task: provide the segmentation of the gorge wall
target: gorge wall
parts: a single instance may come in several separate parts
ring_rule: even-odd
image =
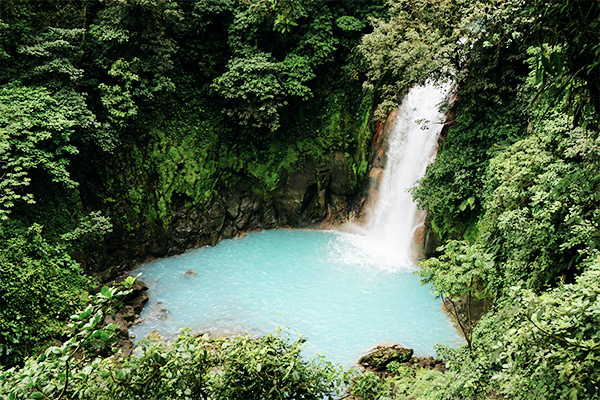
[[[216,245],[219,240],[242,235],[247,231],[280,227],[303,227],[314,226],[322,222],[341,222],[351,218],[364,200],[361,196],[363,178],[356,176],[348,156],[343,151],[334,151],[319,160],[307,158],[292,171],[282,170],[275,189],[267,193],[256,190],[256,179],[243,175],[237,176],[233,185],[220,184],[215,187],[216,194],[206,206],[196,206],[182,201],[174,202],[171,217],[166,224],[160,220],[145,220],[139,215],[134,215],[138,225],[133,227],[127,224],[135,213],[130,204],[124,201],[107,212],[113,223],[113,230],[102,242],[90,243],[75,255],[89,272],[96,274],[102,280],[112,280],[118,274],[147,259],[178,254],[188,249],[205,245]],[[149,198],[155,185],[151,182],[146,182]]]

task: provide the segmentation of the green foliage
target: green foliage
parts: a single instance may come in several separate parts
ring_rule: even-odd
[[[509,295],[503,298],[495,310],[484,317],[474,329],[473,352],[466,352],[462,349],[442,349],[442,353],[448,360],[447,365],[452,371],[445,376],[448,383],[446,394],[451,398],[473,399],[494,397],[516,399],[555,399],[559,398],[598,399],[600,384],[598,369],[600,351],[597,326],[600,318],[597,305],[600,283],[597,261],[572,284],[562,284],[552,290],[539,295],[521,287],[512,287]]]
[[[0,218],[5,219],[13,206],[18,202],[35,203],[32,189],[25,189],[31,185],[32,174],[43,172],[55,183],[67,188],[74,188],[76,185],[67,169],[72,155],[77,154],[78,150],[72,143],[72,138],[78,130],[89,128],[95,121],[81,102],[72,102],[70,97],[54,96],[43,87],[27,87],[14,82],[0,87],[0,172]]]
[[[506,287],[525,281],[528,286],[537,290],[556,284],[557,280],[578,272],[599,254],[596,243],[598,234],[597,195],[598,180],[597,171],[599,158],[595,144],[598,132],[580,127],[573,127],[573,118],[557,110],[548,113],[540,110],[545,116],[537,116],[534,124],[529,126],[531,135],[517,142],[491,159],[483,177],[484,189],[481,200],[482,215],[477,227],[479,241],[494,258],[500,267],[494,279]]]
[[[482,201],[485,172],[490,159],[501,149],[526,135],[526,122],[523,102],[518,98],[505,105],[493,108],[483,107],[473,108],[464,106],[460,99],[456,107],[458,114],[446,137],[441,142],[435,162],[427,168],[425,176],[413,190],[413,194],[420,207],[429,210],[433,228],[442,238],[458,238],[475,225]]]
[[[184,333],[171,343],[151,338],[144,341],[138,354],[120,360],[93,358],[90,353],[82,358],[74,359],[74,354],[82,348],[101,346],[111,341],[115,327],[98,325],[107,311],[106,306],[126,293],[115,288],[104,288],[84,312],[73,316],[73,336],[60,347],[51,347],[37,359],[29,358],[23,367],[0,372],[0,399],[36,398],[39,394],[48,398],[91,399],[136,399],[142,397],[148,399],[315,399],[333,398],[340,390],[344,377],[339,368],[321,359],[306,360],[301,357],[302,338],[293,342],[279,333],[257,338],[242,336],[229,339],[209,339]]]
[[[6,52],[7,42],[8,42],[6,32],[8,28],[8,25],[6,24],[0,19],[0,59],[3,60],[10,58],[10,55]]]
[[[87,236],[93,235],[99,238],[112,231],[112,225],[109,218],[105,217],[99,211],[95,211],[80,219],[78,226],[74,230],[61,235],[61,239],[68,242],[80,239]]]
[[[213,340],[185,335],[172,344],[149,340],[139,355],[119,361],[95,358],[89,353],[78,362],[72,355],[88,341],[95,352],[111,341],[112,327],[100,328],[103,300],[78,315],[72,341],[50,349],[37,360],[23,359],[59,333],[61,321],[77,306],[88,283],[69,255],[70,246],[91,250],[109,228],[107,213],[117,224],[116,237],[136,242],[158,225],[168,226],[181,206],[203,213],[220,188],[232,187],[240,178],[251,182],[253,190],[268,199],[285,174],[309,161],[324,169],[333,155],[343,154],[351,170],[354,189],[366,174],[370,140],[369,115],[373,102],[381,103],[376,116],[384,116],[412,84],[450,76],[459,84],[453,122],[442,139],[437,160],[414,193],[420,205],[428,209],[433,228],[448,242],[435,259],[424,262],[423,276],[447,299],[493,297],[495,309],[476,325],[463,314],[471,349],[441,349],[451,371],[413,371],[394,364],[387,378],[355,374],[352,394],[358,398],[598,398],[597,310],[600,155],[598,124],[599,91],[598,8],[597,2],[500,0],[392,1],[384,19],[379,2],[268,0],[237,1],[89,0],[27,2],[3,0],[0,5],[0,217],[12,219],[0,227],[0,319],[2,363],[26,362],[25,366],[0,373],[0,397],[59,398],[317,398],[334,395],[341,380],[336,369],[318,360],[310,362],[300,358],[301,343],[275,336]],[[360,53],[355,50],[371,14],[373,31],[363,38]],[[105,212],[83,217],[94,204],[101,204]],[[100,293],[108,303],[117,293],[105,288]],[[358,89],[366,69],[368,92]],[[47,225],[42,236],[39,225],[19,230],[37,221]],[[65,234],[79,220],[79,227]]]
[[[494,351],[492,360],[496,366],[501,365],[502,369],[497,369],[491,381],[500,386],[503,395],[517,399],[536,398],[596,398],[600,392],[600,339],[597,327],[600,322],[600,308],[598,304],[600,297],[600,265],[596,262],[578,278],[574,284],[562,285],[539,296],[528,290],[517,290],[511,297],[517,300],[518,312],[510,318],[509,330],[501,331],[500,345],[493,346]],[[501,313],[495,318],[503,318]]]
[[[6,223],[0,226],[0,299],[0,361],[4,366],[22,361],[24,356],[34,353],[59,333],[62,327],[60,321],[64,321],[75,307],[81,305],[81,294],[89,288],[89,282],[75,261],[69,256],[66,246],[50,243],[43,237],[41,225],[34,225],[27,229],[20,229]]]
[[[446,359],[447,373],[402,367],[395,368],[385,376],[378,376],[368,373],[355,376],[348,392],[359,399],[460,399],[468,400],[497,398],[502,399],[597,399],[600,392],[600,339],[597,327],[600,322],[600,310],[598,303],[600,296],[600,264],[597,260],[571,284],[562,284],[550,291],[540,294],[516,286],[473,328],[473,349],[440,347],[437,351]]]
[[[143,88],[139,88],[140,77],[136,73],[132,71],[132,64],[121,59],[114,62],[108,72],[109,76],[114,78],[118,83],[111,85],[103,83],[99,85],[102,95],[101,100],[108,113],[108,120],[119,127],[125,126],[128,120],[136,116],[138,112],[138,108],[133,99],[137,95],[149,95],[148,91]],[[139,59],[133,59],[133,64],[139,63]]]
[[[212,87],[222,96],[233,101],[237,106],[225,110],[228,116],[236,118],[239,124],[257,127],[266,127],[273,131],[279,128],[279,113],[282,106],[287,105],[290,97],[296,97],[300,99],[308,99],[311,95],[311,91],[304,83],[315,77],[306,59],[295,55],[289,55],[280,63],[265,53],[257,53],[232,60],[227,65],[228,71],[215,80]]]
[[[600,20],[600,5],[593,2],[586,4],[575,1],[544,0],[536,2],[534,6],[529,6],[530,10],[538,13],[533,21],[534,31],[538,36],[538,50],[536,56],[536,82],[538,93],[551,92],[558,101],[566,96],[568,100],[569,107],[575,117],[576,125],[581,114],[599,114],[600,108],[600,45],[596,39]],[[554,29],[547,29],[550,25]]]
[[[104,319],[107,314],[113,311],[118,301],[124,297],[134,282],[134,278],[128,277],[122,284],[124,289],[103,287],[100,293],[90,298],[90,302],[84,310],[70,316],[71,323],[69,325],[71,332],[70,338],[59,346],[51,346],[36,357],[29,357],[23,367],[14,367],[4,371],[0,370],[0,396],[5,399],[41,398],[51,396],[56,399],[67,398],[90,398],[90,391],[85,389],[85,385],[93,368],[98,366],[100,359],[92,360],[89,365],[85,365],[89,360],[89,356],[93,357],[95,352],[101,349],[114,340],[116,324],[104,325]],[[73,383],[83,386],[73,391],[69,390]]]
[[[452,30],[452,24],[458,17],[459,8],[455,1],[433,0],[415,2],[406,0],[389,2],[391,17],[387,21],[382,19],[372,20],[373,32],[363,37],[359,48],[368,63],[367,81],[365,85],[369,88],[379,90],[382,100],[375,112],[375,118],[385,119],[391,110],[396,108],[401,99],[407,92],[409,87],[416,82],[422,83],[434,73],[447,75],[451,73],[450,60],[456,47],[457,35]]]
[[[598,27],[598,6],[579,2],[538,1],[529,3],[509,0],[497,3],[462,1],[466,16],[456,25],[465,41],[453,62],[460,83],[453,124],[441,142],[437,158],[413,193],[421,206],[428,209],[433,228],[445,239],[466,239],[466,242],[451,241],[441,248],[437,257],[424,262],[421,274],[434,285],[438,293],[461,298],[477,294],[494,300],[494,309],[472,328],[469,348],[440,350],[451,370],[443,377],[444,389],[430,389],[441,398],[465,399],[490,398],[543,399],[566,398],[598,399],[598,376],[594,371],[598,359],[597,332],[592,327],[597,326],[598,246],[599,219],[598,211],[598,136],[597,76],[588,72],[599,65],[598,53],[590,53],[597,44],[583,46],[586,37]]]
[[[288,341],[277,335],[269,335],[256,339],[242,336],[235,339],[230,343],[226,340],[223,344],[224,350],[220,364],[224,372],[216,375],[215,394],[216,398],[231,399],[245,399],[249,398],[264,399],[296,399],[300,398],[313,399],[331,398],[337,392],[342,381],[341,370],[333,365],[325,362],[323,358],[317,358],[307,361],[302,358],[301,351],[305,340],[301,338],[290,344]]]
[[[537,47],[536,70],[538,93],[551,91],[560,97],[569,94],[576,116],[587,107],[589,112],[599,112],[600,76],[597,71],[600,64],[600,52],[596,43],[600,8],[597,3],[587,5],[577,1],[544,0],[526,3],[521,0],[504,0],[497,2],[473,0],[459,0],[447,1],[429,0],[420,2],[406,1],[390,2],[390,15],[387,20],[373,20],[374,31],[363,38],[361,50],[369,62],[368,85],[376,87],[382,98],[377,115],[382,118],[395,106],[411,84],[421,82],[433,76],[438,78],[452,76],[455,81],[460,82],[463,101],[475,107],[478,103],[501,104],[511,95],[527,74],[524,64],[528,47]]]
[[[463,242],[451,241],[437,250],[443,254],[436,258],[429,258],[420,263],[422,269],[417,273],[424,278],[423,282],[433,284],[435,294],[451,305],[451,310],[469,347],[472,347],[472,334],[475,321],[471,314],[471,306],[473,298],[480,300],[490,296],[485,292],[486,284],[488,289],[495,287],[488,281],[494,278],[495,265],[491,257],[475,247]],[[465,311],[461,314],[455,301],[462,297],[466,298]]]
[[[182,11],[176,1],[168,0],[126,0],[124,1],[106,1],[104,6],[100,9],[94,22],[90,27],[91,40],[96,40],[101,47],[101,52],[97,57],[101,65],[105,67],[120,58],[127,60],[139,59],[140,75],[143,79],[143,83],[154,92],[164,89],[173,89],[172,82],[167,74],[173,67],[173,56],[177,50],[177,45],[171,32],[177,28],[183,19]],[[113,52],[117,53],[121,56],[116,58],[111,57]]]
[[[76,66],[82,54],[81,49],[78,45],[80,44],[84,33],[84,29],[67,29],[51,27],[48,31],[36,37],[36,43],[31,45],[22,47],[19,51],[24,55],[32,58],[30,75],[32,79],[47,86],[50,85],[58,89],[62,86],[67,85],[71,86],[76,84],[81,81],[84,71]]]
[[[351,16],[345,15],[336,19],[335,23],[338,27],[344,31],[361,31],[365,28],[365,24],[361,21]]]
[[[449,383],[445,374],[440,371],[401,366],[387,375],[381,376],[376,375],[370,372],[366,372],[361,374],[355,374],[347,393],[352,396],[351,398],[363,400],[391,400],[395,399],[400,400],[408,399],[431,400],[446,399],[445,394],[448,392],[447,387]]]

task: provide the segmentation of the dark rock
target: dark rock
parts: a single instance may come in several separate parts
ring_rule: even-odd
[[[313,162],[307,162],[302,171],[297,171],[286,177],[286,174],[282,174],[282,178],[274,196],[274,202],[277,208],[278,216],[282,219],[278,222],[285,224],[291,223],[293,224],[297,222],[302,212],[308,208],[316,191],[316,174]],[[315,186],[311,194],[309,188]]]
[[[217,201],[217,202],[213,203],[211,207],[209,208],[207,216],[209,223],[216,221],[217,221],[223,216],[224,212],[224,205],[221,203]]]
[[[99,272],[95,274],[96,277],[100,283],[106,283],[112,281],[114,281],[117,277],[121,269],[121,267],[117,265],[110,267],[103,271]]]
[[[238,216],[240,210],[239,197],[235,195],[228,198],[228,199],[225,206],[227,215],[231,220],[235,220]]]
[[[318,182],[318,198],[317,200],[319,209],[318,212],[318,220],[321,221],[326,218],[328,210],[328,199],[330,196],[329,190],[331,179],[331,175],[329,170],[323,170],[318,172],[317,178]]]
[[[414,228],[412,237],[411,248],[411,257],[415,263],[422,260],[425,256],[424,252],[425,244],[425,232],[424,223]]]
[[[240,213],[240,214],[236,220],[234,222],[235,226],[240,230],[247,226],[246,225],[249,219],[249,214],[244,213]]]
[[[424,257],[431,257],[435,255],[437,249],[442,243],[441,239],[433,229],[431,226],[429,215],[426,216],[424,227],[424,247],[423,251],[424,253]]]
[[[124,318],[122,314],[118,313],[113,316],[109,314],[105,318],[105,325],[113,324],[117,325],[116,331],[118,332],[118,337],[129,339],[129,334],[128,325]]]
[[[170,256],[180,254],[183,252],[180,247],[176,246],[172,246],[168,248],[167,256]]]
[[[136,279],[131,288],[131,292],[125,297],[124,302],[124,303],[129,304],[143,293],[147,292],[148,288],[148,287],[143,281]],[[125,276],[120,278],[115,282],[120,282],[126,278]]]
[[[260,201],[253,196],[248,196],[250,197],[244,197],[241,202],[240,207],[241,212],[246,214],[249,213],[256,211],[259,207],[260,205]]]
[[[155,239],[150,246],[149,249],[150,254],[155,257],[164,257],[168,252],[169,247],[168,246],[168,241],[165,239]]]
[[[195,208],[191,208],[188,213],[187,218],[189,220],[195,223],[193,224],[196,225],[199,219],[199,214],[197,209]]]
[[[187,276],[192,276],[197,274],[197,271],[189,269],[183,273]]]
[[[277,225],[277,215],[276,211],[274,207],[270,206],[265,209],[262,215],[263,227],[264,228],[268,228],[273,227]]]
[[[155,257],[162,257],[166,255],[168,251],[169,238],[164,228],[161,224],[157,224],[153,229],[149,239],[148,249],[151,255]]]
[[[129,304],[134,308],[135,313],[138,315],[140,314],[143,308],[148,301],[149,300],[148,296],[145,292],[143,293],[142,293]]]
[[[221,232],[224,238],[229,238],[233,237],[234,232],[234,228],[231,224],[230,221],[222,230],[222,232]]]
[[[412,357],[410,361],[406,364],[409,366],[424,369],[434,369],[443,372],[447,371],[444,361],[439,359],[435,359],[432,357],[422,357],[424,358],[416,357]]]
[[[332,194],[337,195],[346,196],[352,194],[353,189],[352,185],[353,185],[350,173],[349,164],[343,152],[337,151],[332,155],[331,164],[330,181],[329,186]]]
[[[192,220],[187,219],[179,219],[177,223],[173,230],[173,239],[178,243],[185,243],[192,235],[195,230],[195,228]]]
[[[124,320],[130,323],[134,321],[135,320],[137,316],[134,307],[131,305],[124,305],[120,311],[119,314],[121,314]]]
[[[134,292],[144,292],[148,291],[149,287],[142,281],[138,279],[136,279],[132,286],[133,293]]]
[[[133,344],[131,340],[120,340],[116,345],[116,349],[115,354],[119,357],[125,358],[130,356],[132,352],[133,348]]]
[[[320,207],[318,194],[318,185],[315,183],[310,185],[306,189],[305,194],[301,205],[299,219],[300,222],[306,224],[320,219]]]
[[[412,359],[413,350],[404,348],[398,345],[378,345],[370,353],[360,358],[358,362],[359,365],[369,370],[377,372],[386,372],[388,364],[394,361],[401,363],[405,363]]]
[[[216,246],[219,240],[219,235],[218,231],[213,231],[210,235],[210,245],[212,246]]]
[[[157,318],[161,320],[164,320],[170,317],[170,311],[166,308],[162,302],[158,302],[157,305],[158,309],[153,311],[151,314],[151,318]]]

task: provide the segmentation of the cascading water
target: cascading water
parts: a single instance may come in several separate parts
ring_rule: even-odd
[[[374,259],[385,269],[414,269],[411,254],[411,247],[414,228],[419,224],[419,212],[409,191],[424,174],[426,168],[434,156],[439,134],[443,126],[444,115],[439,109],[440,104],[447,100],[451,85],[434,85],[430,83],[424,86],[418,86],[411,89],[399,108],[393,129],[388,140],[387,160],[375,199],[372,199],[366,215],[367,219],[366,224],[357,229],[360,234],[352,239],[353,244],[366,253],[359,256]],[[356,254],[350,257],[356,262]]]

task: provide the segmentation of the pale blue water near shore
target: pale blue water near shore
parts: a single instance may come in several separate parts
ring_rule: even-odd
[[[349,366],[374,346],[381,343],[392,342],[414,349],[417,355],[435,355],[435,343],[454,345],[463,343],[448,318],[441,309],[441,301],[432,295],[430,286],[421,286],[412,264],[391,266],[362,251],[360,235],[331,231],[281,229],[248,233],[245,237],[221,241],[216,247],[202,247],[177,256],[158,260],[142,265],[133,272],[142,272],[140,279],[149,285],[149,301],[141,315],[143,322],[130,328],[137,341],[156,329],[165,338],[173,337],[183,328],[215,335],[230,335],[247,331],[255,336],[268,333],[283,325],[308,337],[306,352],[308,356],[319,353],[336,362]]]

